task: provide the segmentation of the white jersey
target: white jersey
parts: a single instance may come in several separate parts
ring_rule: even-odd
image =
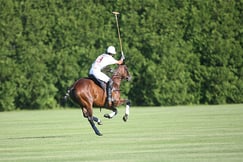
[[[91,74],[95,76],[96,78],[101,80],[107,83],[108,82],[110,78],[105,74],[101,72],[102,69],[109,65],[115,64],[119,62],[110,55],[106,54],[101,54],[103,55],[98,56],[94,63],[92,65],[91,70],[90,68],[89,74]]]
[[[118,61],[115,59],[110,55],[106,54],[101,54],[103,55],[98,56],[94,63],[92,64],[92,68],[94,68],[98,70],[102,70],[103,68],[109,65],[116,64]]]

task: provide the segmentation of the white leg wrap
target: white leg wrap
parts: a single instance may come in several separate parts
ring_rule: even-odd
[[[116,112],[113,112],[108,115],[111,117],[111,118],[115,116],[116,114]]]
[[[128,105],[126,105],[126,109],[125,114],[129,115],[130,106]]]

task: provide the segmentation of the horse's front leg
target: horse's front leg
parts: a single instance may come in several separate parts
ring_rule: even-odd
[[[125,104],[126,102],[125,115],[123,117],[124,122],[125,122],[129,119],[128,118],[130,112],[130,108],[131,102],[129,100],[125,99],[121,99],[119,102],[119,105]]]
[[[123,117],[124,122],[125,122],[129,119],[128,118],[130,111],[130,106],[131,104],[129,100],[127,100],[126,103],[125,115]]]
[[[116,108],[115,107],[111,109],[113,111],[109,114],[104,114],[104,117],[110,119],[114,117],[116,115],[117,115],[118,112]]]

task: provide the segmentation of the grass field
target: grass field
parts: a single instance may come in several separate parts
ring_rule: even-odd
[[[80,109],[74,109],[34,111],[4,112],[0,113],[0,161],[33,162],[47,162],[64,161],[73,162],[77,161],[84,162],[101,162],[148,162],[203,161],[218,161],[222,162],[243,161],[243,105],[221,105],[217,106],[188,106],[166,107],[148,107],[144,108],[132,107],[128,122],[125,123],[121,120],[124,112],[124,107],[119,108],[119,113],[114,119],[104,119],[103,114],[109,111],[102,109],[101,113],[98,108],[95,111],[95,115],[101,118],[103,122],[103,126],[98,126],[99,130],[103,133],[102,137],[96,136],[90,126],[87,120],[83,118]]]

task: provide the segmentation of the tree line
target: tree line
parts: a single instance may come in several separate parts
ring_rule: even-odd
[[[86,77],[91,64],[98,55],[104,52],[109,45],[114,45],[118,51],[117,60],[120,56],[119,47],[115,18],[111,11],[117,11],[121,12],[118,17],[123,47],[126,58],[126,63],[133,77],[132,82],[122,84],[122,94],[131,100],[133,105],[143,106],[147,105],[154,106],[166,105],[243,103],[243,28],[242,18],[243,2],[236,0],[225,1],[217,0],[207,0],[203,1],[191,0],[180,1],[176,0],[140,0],[114,1],[92,0],[40,0],[0,0],[0,111],[20,109],[52,109],[60,106],[60,100],[69,86],[80,77]],[[67,105],[72,106],[71,102]]]

